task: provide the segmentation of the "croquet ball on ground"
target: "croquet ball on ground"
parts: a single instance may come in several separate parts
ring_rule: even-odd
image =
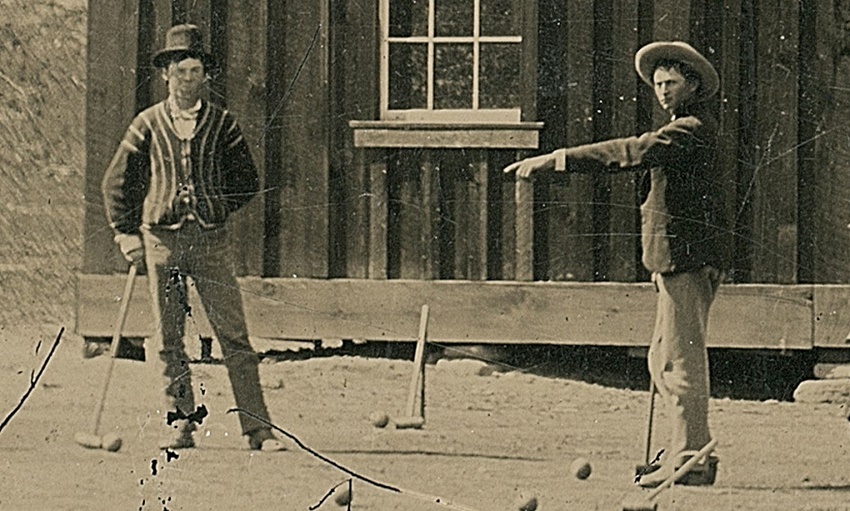
[[[101,443],[102,448],[110,452],[117,452],[121,448],[122,444],[122,439],[117,435],[113,433],[108,433],[103,436]]]
[[[587,479],[591,475],[592,469],[591,465],[587,459],[581,457],[574,460],[570,466],[570,473],[576,478],[582,480]]]
[[[351,492],[348,486],[344,486],[346,487],[339,488],[335,491],[335,495],[334,502],[339,506],[347,506],[351,501]]]
[[[383,428],[387,426],[389,422],[389,418],[388,415],[382,412],[374,412],[368,417],[372,425],[377,428]]]

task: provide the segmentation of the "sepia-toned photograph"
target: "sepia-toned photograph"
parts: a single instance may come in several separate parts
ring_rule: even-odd
[[[823,0],[0,0],[0,499],[0,511],[189,511],[202,510],[369,511],[709,511],[748,510],[850,511],[850,1]]]

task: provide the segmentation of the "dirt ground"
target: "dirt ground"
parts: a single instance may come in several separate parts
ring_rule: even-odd
[[[469,359],[441,360],[426,368],[427,422],[423,430],[377,429],[368,418],[376,410],[400,417],[405,405],[412,363],[408,360],[343,356],[263,363],[260,374],[274,422],[316,451],[363,476],[401,490],[389,491],[355,478],[351,510],[428,510],[433,509],[516,510],[521,496],[536,495],[540,510],[620,510],[623,498],[639,491],[631,483],[634,464],[642,459],[648,393],[538,375]],[[236,416],[224,413],[233,403],[224,367],[216,364],[194,365],[196,394],[211,412],[198,433],[198,448],[179,452],[179,458],[168,461],[158,451],[148,415],[157,402],[156,378],[145,363],[117,359],[101,430],[121,435],[125,446],[117,453],[83,449],[73,442],[74,433],[88,430],[108,358],[82,359],[80,351],[83,340],[67,333],[29,401],[0,434],[0,510],[95,510],[340,509],[332,498],[316,508],[328,491],[351,477],[289,441],[286,453],[252,453],[239,435]],[[715,399],[711,403],[712,432],[719,441],[720,468],[716,485],[709,488],[675,487],[660,496],[660,509],[850,510],[850,430],[844,406]],[[31,370],[39,367],[60,325],[0,330],[0,402],[4,417],[26,391]],[[594,471],[586,481],[575,479],[568,469],[577,456],[589,459]],[[656,440],[666,438],[664,406],[658,412]]]

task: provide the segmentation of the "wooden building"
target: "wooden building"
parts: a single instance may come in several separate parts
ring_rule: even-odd
[[[649,130],[662,118],[650,91],[635,75],[632,56],[645,42],[680,39],[689,41],[714,63],[722,77],[721,92],[712,104],[721,126],[720,168],[725,186],[730,284],[723,287],[713,312],[710,346],[818,350],[841,356],[850,330],[850,229],[850,79],[850,13],[842,2],[822,0],[332,0],[89,0],[86,221],[84,266],[78,282],[78,331],[85,336],[108,335],[125,268],[105,219],[100,192],[102,175],[128,123],[139,110],[164,97],[164,84],[149,62],[171,24],[188,21],[202,26],[224,67],[210,86],[210,97],[236,113],[262,171],[263,193],[234,218],[238,265],[252,335],[271,338],[415,339],[420,304],[431,304],[431,338],[443,342],[555,343],[642,346],[648,342],[654,311],[653,292],[640,265],[638,192],[635,173],[544,177],[520,186],[500,169],[521,155]],[[136,293],[128,332],[145,336],[152,331],[145,293]]]

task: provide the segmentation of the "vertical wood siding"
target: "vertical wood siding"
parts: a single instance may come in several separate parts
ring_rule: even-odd
[[[136,113],[136,90],[137,84],[136,63],[138,54],[139,12],[136,0],[89,0],[89,20],[87,66],[85,211],[83,271],[89,273],[105,273],[122,270],[124,263],[112,240],[113,233],[107,222],[101,191],[101,183],[106,169],[127,127]]]
[[[122,267],[102,211],[99,184],[110,156],[134,113],[165,96],[164,84],[149,62],[171,23],[189,21],[203,25],[213,49],[223,57],[223,73],[211,84],[211,96],[237,114],[262,173],[264,194],[233,219],[239,274],[267,276],[439,279],[514,279],[517,275],[515,184],[500,169],[519,155],[507,150],[360,150],[353,147],[348,121],[378,119],[378,0],[273,1],[223,0],[90,0],[85,250],[84,272],[109,273]],[[843,5],[827,0],[725,0],[722,5],[706,0],[541,0],[525,6],[523,24],[534,27],[523,45],[525,60],[523,87],[524,120],[544,121],[539,151],[642,132],[664,121],[651,92],[635,75],[632,58],[637,48],[652,40],[687,39],[713,62],[721,75],[721,91],[713,106],[720,123],[719,171],[726,194],[724,213],[730,231],[723,243],[737,282],[850,282],[850,264],[842,263],[850,248],[846,191],[850,183],[847,86],[850,64]],[[637,174],[552,176],[535,180],[533,277],[540,280],[641,281],[648,277],[640,265]]]

